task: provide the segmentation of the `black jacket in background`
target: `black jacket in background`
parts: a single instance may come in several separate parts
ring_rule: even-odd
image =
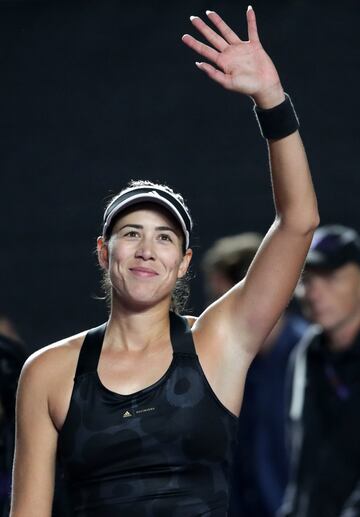
[[[343,351],[331,352],[324,335],[319,327],[313,326],[294,351],[291,361],[289,411],[289,437],[291,464],[290,482],[280,515],[288,517],[360,517],[359,502],[360,472],[360,335],[350,348]]]

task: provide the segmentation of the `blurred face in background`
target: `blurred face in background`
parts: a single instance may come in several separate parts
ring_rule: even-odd
[[[206,275],[206,289],[209,302],[215,301],[223,295],[230,289],[233,287],[234,283],[221,272],[216,270],[213,270]]]
[[[360,267],[354,263],[348,263],[336,269],[331,270],[317,269],[311,269],[305,270],[302,281],[304,309],[306,316],[314,322],[321,325],[325,331],[335,331],[357,319],[360,320]]]

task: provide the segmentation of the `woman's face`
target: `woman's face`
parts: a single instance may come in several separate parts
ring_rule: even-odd
[[[102,238],[98,238],[98,245],[99,259],[101,266],[107,269],[113,289],[113,295],[130,306],[143,307],[156,304],[165,300],[169,300],[177,279],[185,275],[191,259],[192,253],[190,249],[183,255],[182,249],[183,243],[183,234],[166,210],[154,205],[144,205],[120,216],[113,227],[110,239],[106,243]]]

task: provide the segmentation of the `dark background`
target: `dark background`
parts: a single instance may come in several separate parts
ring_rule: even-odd
[[[106,200],[132,178],[146,178],[167,183],[183,194],[190,205],[195,222],[193,280],[190,308],[197,314],[205,304],[198,259],[217,237],[249,230],[265,232],[274,219],[265,145],[259,134],[249,100],[226,91],[214,84],[193,65],[197,57],[180,42],[183,32],[194,32],[187,17],[192,14],[202,15],[207,8],[216,10],[245,37],[245,12],[247,4],[241,0],[141,1],[36,2],[0,2],[0,53],[1,197],[0,210],[1,232],[1,311],[14,319],[24,339],[35,348],[102,322],[106,317],[105,304],[94,297],[101,294],[96,257],[93,252]],[[298,112],[318,194],[322,223],[341,222],[359,228],[359,81],[360,47],[359,42],[360,10],[359,1],[327,2],[258,0],[254,3],[263,44],[276,63],[285,88],[291,95]]]

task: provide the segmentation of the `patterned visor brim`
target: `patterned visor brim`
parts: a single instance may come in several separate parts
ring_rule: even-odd
[[[179,223],[184,234],[185,240],[185,248],[189,248],[191,231],[193,225],[191,217],[188,211],[174,195],[162,189],[150,186],[148,187],[136,187],[123,193],[114,199],[107,208],[104,214],[103,223],[103,235],[106,236],[108,231],[115,216],[117,216],[126,208],[137,203],[150,202],[158,204],[166,208],[175,218]]]

